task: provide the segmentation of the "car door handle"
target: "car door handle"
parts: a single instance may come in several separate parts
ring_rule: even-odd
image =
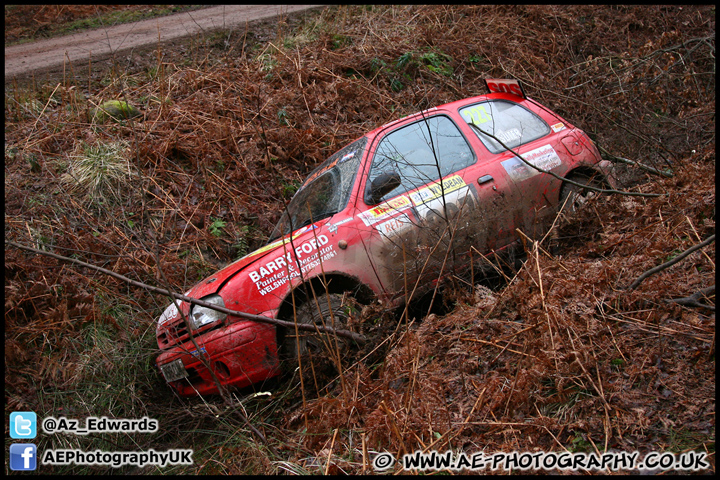
[[[478,183],[482,185],[483,184],[494,180],[492,176],[490,175],[485,175],[478,178]]]

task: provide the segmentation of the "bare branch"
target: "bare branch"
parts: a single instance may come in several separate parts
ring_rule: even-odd
[[[664,172],[652,167],[621,157],[612,154],[605,149],[599,145],[601,152],[614,159],[626,164],[632,165],[654,174],[662,176],[668,178],[672,178],[674,175],[670,173]]]
[[[285,327],[290,327],[295,328],[296,323],[229,309],[203,301],[199,299],[189,297],[164,289],[133,280],[124,276],[103,268],[71,258],[33,248],[10,241],[5,240],[5,243],[20,249],[66,261],[90,268],[118,279],[135,286],[143,288],[154,293],[170,296],[176,299],[208,308],[233,316],[235,316],[262,323],[272,324]],[[298,324],[297,328],[307,331],[315,332],[315,331],[331,333],[344,337],[349,338],[358,343],[365,343],[367,340],[365,336],[357,333],[345,330],[336,330],[330,327],[324,326],[318,326],[307,324]]]
[[[681,305],[695,307],[699,307],[708,309],[714,311],[716,306],[700,303],[699,300],[715,292],[715,285],[712,286],[702,289],[695,293],[689,296],[675,299],[664,300],[668,303],[677,303]]]
[[[692,253],[712,243],[715,239],[715,235],[712,235],[702,242],[686,250],[671,260],[655,267],[645,272],[632,283],[627,289],[632,290],[638,286],[642,281],[650,276],[663,270],[677,263]]]

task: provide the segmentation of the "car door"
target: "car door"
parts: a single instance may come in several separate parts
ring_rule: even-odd
[[[546,231],[555,214],[554,206],[548,197],[548,189],[552,187],[554,180],[548,175],[530,166],[526,162],[549,172],[562,166],[562,162],[549,137],[551,129],[543,119],[518,103],[499,99],[476,102],[459,109],[459,114],[475,134],[473,142],[481,141],[482,145],[478,150],[486,150],[493,160],[490,167],[495,169],[497,178],[502,178],[504,184],[502,188],[507,194],[504,204],[513,217],[512,236],[516,236],[514,229],[520,229],[531,238],[538,238]]]
[[[433,286],[440,277],[468,265],[467,251],[482,223],[477,217],[477,187],[472,166],[477,162],[477,156],[464,135],[449,115],[437,114],[402,125],[390,130],[377,140],[372,149],[362,204],[365,208],[359,215],[366,228],[363,233],[365,247],[376,274],[392,298],[401,297],[415,290],[416,295]],[[399,185],[378,200],[370,200],[370,186],[380,175],[399,175]]]

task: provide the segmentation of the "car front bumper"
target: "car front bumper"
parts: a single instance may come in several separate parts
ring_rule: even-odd
[[[243,387],[268,379],[279,374],[279,363],[278,359],[275,326],[249,321],[240,321],[199,335],[194,339],[201,351],[190,340],[165,350],[158,356],[156,363],[167,382],[183,396],[189,396],[219,393],[218,386],[207,366],[210,365],[218,382],[224,386]]]

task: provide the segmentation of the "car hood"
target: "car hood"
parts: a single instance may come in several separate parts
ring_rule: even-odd
[[[303,227],[295,231],[292,235],[288,235],[254,251],[230,264],[221,270],[200,282],[187,292],[185,295],[190,297],[199,299],[208,295],[218,293],[222,286],[226,284],[230,279],[258,260],[274,252],[279,248],[282,249],[284,244],[288,244],[304,234],[317,228],[318,224]]]

